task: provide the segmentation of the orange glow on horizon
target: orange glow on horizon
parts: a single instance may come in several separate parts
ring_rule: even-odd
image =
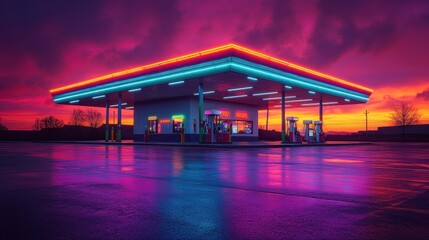
[[[330,80],[339,83],[372,93],[374,89],[372,89],[356,84],[325,74],[292,63],[276,58],[267,55],[235,44],[228,44],[225,45],[198,52],[193,53],[178,57],[169,59],[162,61],[126,70],[121,71],[87,80],[72,84],[50,90],[50,93],[53,94],[66,90],[87,85],[93,83],[100,82],[116,77],[122,76],[127,74],[140,72],[149,69],[173,63],[175,63],[215,53],[231,49],[235,49],[248,54],[254,56],[273,62],[278,63],[291,68]]]

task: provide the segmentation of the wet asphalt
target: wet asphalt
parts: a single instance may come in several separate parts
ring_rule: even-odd
[[[16,142],[0,142],[0,239],[429,239],[429,143],[379,143],[367,145],[324,147],[223,149],[165,146],[73,144]]]

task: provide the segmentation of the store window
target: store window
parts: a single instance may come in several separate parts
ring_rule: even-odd
[[[222,120],[221,118],[220,122],[229,130],[230,126],[232,127],[232,133],[235,134],[253,134],[253,121],[249,121],[233,120]]]

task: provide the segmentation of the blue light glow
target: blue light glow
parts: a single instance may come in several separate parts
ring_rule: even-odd
[[[77,103],[81,100],[73,100],[68,103]]]
[[[349,102],[350,102],[350,99],[344,99],[344,101]]]
[[[204,94],[202,95],[211,94],[215,93],[215,91],[206,91],[202,93]],[[198,93],[194,93],[194,96],[198,96],[200,94]]]
[[[254,96],[260,96],[267,95],[278,94],[278,92],[266,92],[262,93],[258,93],[252,94]]]
[[[96,96],[92,97],[92,99],[96,99],[103,98],[106,96],[104,95],[98,95],[100,96]]]
[[[131,89],[127,91],[129,92],[134,92],[141,91],[141,88],[134,88],[136,89]]]
[[[171,82],[167,84],[171,86],[172,85],[184,84],[182,83],[184,83],[183,79],[182,81]]]
[[[304,104],[301,104],[301,106],[313,106],[320,105],[320,103],[308,103]],[[326,102],[322,103],[322,105],[331,105],[338,104],[338,102]]]
[[[223,99],[227,99],[238,98],[246,97],[249,95],[238,95],[234,96],[229,96],[223,97]]]
[[[258,79],[257,78],[248,76],[247,78],[248,80],[257,81]]]
[[[316,92],[312,91],[308,91],[308,93],[312,94],[316,94]]]
[[[288,89],[292,89],[292,87],[287,85],[285,85],[285,88]]]
[[[252,86],[248,86],[248,87],[233,88],[227,90],[228,92],[235,91],[246,90],[254,88]]]

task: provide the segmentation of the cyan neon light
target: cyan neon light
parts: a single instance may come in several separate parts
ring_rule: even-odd
[[[191,66],[164,72],[160,74],[142,76],[89,88],[54,96],[54,101],[60,103],[72,99],[88,97],[99,94],[104,94],[121,91],[126,91],[133,88],[158,84],[174,79],[180,78],[185,79],[223,72],[232,71],[247,75],[258,76],[265,79],[279,82],[285,84],[297,86],[336,96],[344,97],[358,101],[368,101],[368,95],[337,87],[322,83],[283,72],[275,69],[269,70],[263,70],[269,68],[260,69],[263,67],[256,64],[243,64],[247,62],[233,57],[227,58],[199,64],[199,69],[195,66]],[[239,61],[243,63],[234,62]]]
[[[106,96],[104,95],[98,95],[100,96],[96,96],[92,97],[92,99],[96,99],[103,98]]]
[[[141,91],[141,88],[134,88],[136,89],[131,89],[127,91],[129,92],[134,92]]]
[[[308,91],[308,93],[312,94],[316,94],[316,92],[312,91]]]
[[[262,100],[266,101],[273,100],[278,100],[282,98],[280,97],[272,97],[268,98],[263,98]]]
[[[289,103],[302,102],[313,101],[313,99],[298,99],[296,100],[292,100],[284,101],[285,103]]]
[[[233,96],[226,96],[222,98],[224,99],[228,99],[239,98],[246,97],[249,95],[237,95]]]
[[[198,74],[201,75],[218,73],[228,71],[230,67],[230,63],[223,63],[221,64],[217,64],[213,66],[203,67],[203,68],[184,71],[177,73],[165,74],[161,76],[157,77],[149,78],[146,76],[142,76],[129,79],[127,83],[119,82],[112,83],[103,85],[98,87],[98,89],[92,90],[93,88],[86,89],[68,93],[57,96],[54,97],[54,101],[60,103],[65,100],[72,99],[78,97],[84,97],[96,94],[108,92],[115,92],[119,91],[124,90],[145,84],[150,86],[158,83],[162,83],[170,79],[175,78],[181,78],[193,77]]]
[[[215,91],[206,91],[202,93],[204,94],[202,95],[211,94],[215,93]],[[198,96],[200,94],[198,93],[194,93],[194,96]]]
[[[73,100],[68,103],[74,104],[72,103],[77,103],[81,100]]]
[[[248,86],[248,87],[233,88],[226,90],[229,92],[235,91],[246,90],[254,88],[252,86]]]
[[[257,81],[258,79],[257,78],[248,76],[247,78],[248,80]]]
[[[304,104],[301,104],[301,106],[311,106],[320,105],[320,103],[308,103]],[[322,105],[331,105],[338,104],[338,102],[326,102],[322,103]]]
[[[258,93],[252,94],[254,96],[260,96],[267,95],[278,94],[278,92],[266,92],[262,93]]]
[[[182,84],[185,82],[183,80],[181,81],[171,82],[167,84],[169,85],[175,85]]]
[[[354,99],[359,99],[359,101],[364,101],[364,102],[368,101],[368,97],[363,97],[364,94],[355,93],[355,92],[344,89],[342,91],[334,89],[327,87],[323,86],[321,82],[320,84],[306,82],[281,75],[276,73],[270,72],[253,67],[251,67],[233,62],[231,65],[232,70],[244,74],[249,74],[258,75],[265,79],[274,79],[280,82],[288,84],[292,83],[303,88],[311,88],[320,92],[324,92],[332,95],[339,96],[347,96]],[[306,79],[301,77],[295,76],[300,79]],[[336,88],[339,89],[341,88]]]
[[[114,105],[110,105],[110,107],[118,107],[118,104],[112,104]],[[123,103],[120,105],[124,106],[128,104],[127,103]]]
[[[344,99],[344,101],[349,102],[350,102],[350,99]]]
[[[285,88],[288,89],[292,89],[292,87],[287,85],[285,85]]]

